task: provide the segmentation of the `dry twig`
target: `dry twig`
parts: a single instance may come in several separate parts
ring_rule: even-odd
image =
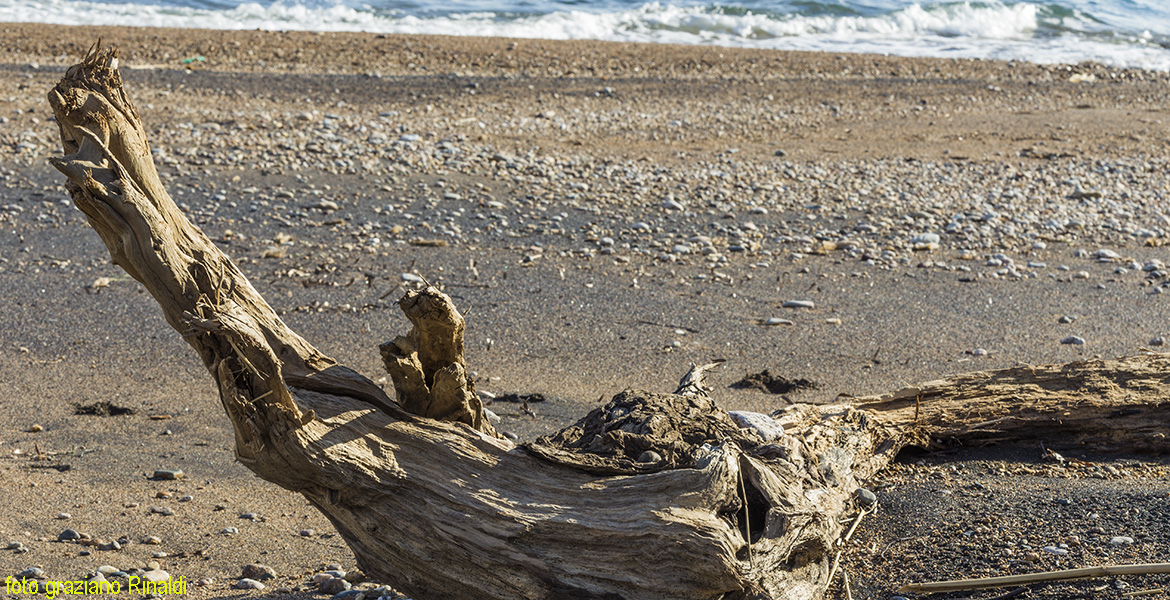
[[[908,584],[899,589],[899,593],[911,592],[928,593],[935,593],[993,588],[1032,583],[1118,575],[1151,574],[1170,574],[1170,563],[1151,563],[1146,564],[1097,566],[1084,568],[988,578]]]

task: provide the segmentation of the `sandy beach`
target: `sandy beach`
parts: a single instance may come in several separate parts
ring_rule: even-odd
[[[97,38],[120,47],[124,79],[149,133],[162,179],[181,208],[230,256],[289,324],[317,347],[386,386],[376,345],[409,328],[393,301],[423,279],[444,288],[468,315],[468,358],[480,391],[543,395],[530,416],[513,403],[494,402],[501,428],[523,440],[560,429],[626,387],[670,392],[691,363],[727,360],[711,377],[716,401],[728,408],[767,412],[788,404],[883,392],[957,372],[1130,355],[1165,349],[1169,229],[1167,74],[1076,65],[777,52],[712,47],[321,33],[177,30],[0,24],[0,290],[0,487],[0,577],[39,567],[50,580],[76,579],[103,566],[142,568],[150,561],[190,583],[190,598],[317,596],[307,578],[328,568],[355,569],[353,556],[325,519],[300,497],[260,480],[233,459],[232,432],[208,374],[137,283],[118,269],[63,189],[64,178],[45,161],[61,152],[46,93]],[[843,556],[855,597],[888,599],[906,582],[1170,559],[1170,491],[1164,459],[1062,451],[1077,464],[1042,463],[1040,445],[906,456],[873,484],[883,505]],[[1037,587],[1032,596],[1108,598],[1169,583],[1166,577],[1130,577]],[[762,369],[816,386],[782,395],[728,386]],[[262,591],[233,590],[244,564],[269,565],[276,575]],[[92,537],[94,545],[56,542],[66,528]],[[119,416],[80,414],[102,402],[127,410]],[[158,469],[182,469],[184,479],[159,480]],[[941,597],[993,598],[992,591]]]

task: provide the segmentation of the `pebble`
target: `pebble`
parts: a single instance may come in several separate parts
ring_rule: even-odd
[[[1084,339],[1078,336],[1069,336],[1060,340],[1060,343],[1066,345],[1083,345],[1086,343]]]
[[[18,541],[12,541],[7,543],[6,549],[11,550],[20,550],[25,547],[23,543]]]
[[[331,577],[318,584],[318,591],[322,593],[332,595],[348,590],[352,587],[351,584],[342,577]]]
[[[172,516],[176,514],[174,510],[168,506],[149,506],[149,512],[153,514],[157,514],[165,516]]]
[[[648,450],[641,453],[636,462],[643,463],[654,463],[654,464],[662,462],[663,458],[657,451]]]
[[[765,320],[762,324],[766,326],[794,325],[792,321],[776,317],[772,317]]]
[[[32,433],[36,433],[44,431],[44,427],[39,424],[34,424],[28,427],[27,432]]]
[[[140,540],[140,544],[151,545],[157,545],[161,544],[161,539],[155,536],[151,535],[147,535]]]
[[[1072,323],[1076,321],[1076,316],[1065,315],[1058,318],[1058,323],[1064,324],[1068,324]]]
[[[252,512],[247,512],[239,514],[238,518],[243,519],[254,521],[259,521],[263,520],[258,513]]]
[[[875,493],[865,488],[859,488],[855,491],[855,495],[861,504],[866,507],[870,507],[877,503],[878,498]]]
[[[146,581],[160,583],[167,581],[171,577],[169,573],[160,569],[153,569],[145,572],[140,576]]]
[[[311,204],[307,208],[319,210],[326,212],[332,212],[340,209],[340,205],[333,201],[329,200],[320,200]]]
[[[773,442],[780,439],[784,436],[784,430],[783,425],[773,419],[769,416],[761,413],[748,411],[730,411],[728,414],[737,425],[743,428],[754,430],[765,442]]]
[[[232,587],[235,589],[247,589],[262,590],[267,587],[262,583],[253,579],[243,578],[236,582]]]
[[[813,301],[805,300],[790,300],[782,303],[782,308],[803,309],[811,309],[815,308],[815,304]]]
[[[299,535],[303,537],[310,537],[314,535],[315,531],[312,529],[303,529],[299,531]]]
[[[276,578],[276,573],[274,569],[268,566],[261,564],[254,563],[243,566],[241,577],[247,579],[253,579],[259,581],[264,581]]]
[[[235,534],[239,534],[239,529],[235,527],[226,527],[220,530],[220,534],[228,535]]]
[[[1110,539],[1110,544],[1116,546],[1120,546],[1131,545],[1135,543],[1134,539],[1132,537],[1124,536],[1115,536]]]
[[[1042,550],[1049,553],[1059,555],[1066,555],[1070,552],[1066,549],[1055,546],[1043,546]]]
[[[67,520],[71,518],[71,514],[66,512],[60,512],[56,514],[56,519],[61,520]]]
[[[183,471],[179,469],[159,469],[154,471],[153,478],[161,480],[175,480],[182,479],[184,475]]]
[[[67,529],[58,534],[58,541],[70,541],[82,539],[82,535],[77,531],[73,529]]]
[[[16,575],[16,578],[20,580],[33,579],[38,579],[44,576],[44,572],[41,568],[35,567],[31,567],[22,571]]]

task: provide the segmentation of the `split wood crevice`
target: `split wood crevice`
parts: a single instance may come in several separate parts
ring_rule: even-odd
[[[572,599],[743,598],[805,600],[820,598],[829,585],[831,551],[856,507],[855,491],[908,444],[1032,438],[1094,448],[1166,452],[1169,359],[1162,355],[970,374],[890,394],[831,405],[793,405],[771,416],[784,427],[777,437],[740,427],[702,388],[701,370],[688,375],[675,395],[625,391],[572,427],[522,447],[495,434],[467,377],[462,348],[463,322],[449,298],[433,287],[407,293],[399,303],[415,329],[380,347],[398,401],[368,379],[324,355],[286,326],[232,262],[178,210],[157,175],[141,119],[123,89],[114,50],[95,48],[50,93],[65,153],[51,163],[68,177],[68,190],[118,264],[150,291],[173,328],[195,349],[218,385],[221,401],[234,426],[236,456],[260,477],[303,495],[337,527],[366,573],[418,598],[517,599]]]

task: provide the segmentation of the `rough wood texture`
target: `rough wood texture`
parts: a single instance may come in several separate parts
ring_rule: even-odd
[[[743,428],[709,398],[702,385],[703,367],[691,371],[673,396],[628,390],[566,430],[522,448],[494,435],[463,372],[462,319],[446,296],[433,287],[410,293],[399,303],[415,328],[381,348],[401,406],[365,377],[339,365],[286,327],[227,257],[184,217],[167,194],[154,169],[142,123],[121,87],[114,51],[94,49],[50,94],[66,155],[51,162],[68,177],[67,188],[119,264],[150,291],[172,325],[203,358],[235,429],[237,457],[261,477],[301,494],[329,518],[353,550],[363,571],[417,598],[520,599],[819,599],[830,583],[830,554],[855,506],[859,482],[884,467],[905,443],[928,443],[939,437],[970,439],[993,427],[997,435],[1032,435],[1041,423],[1050,434],[1065,426],[1087,442],[1102,430],[1104,442],[1162,449],[1157,429],[1164,399],[1165,358],[978,374],[866,401],[866,411],[849,404],[792,406],[772,416],[785,430]]]
[[[467,377],[464,359],[464,320],[447,296],[429,286],[422,290],[409,290],[399,302],[400,307],[413,325],[411,332],[379,346],[386,371],[390,374],[401,406],[410,413],[439,420],[465,423],[479,431],[498,437],[486,416],[473,384]]]
[[[878,419],[903,431],[902,444],[930,447],[951,442],[984,443],[1013,439],[1037,439],[1054,448],[1085,448],[1103,452],[1121,451],[1162,454],[1170,451],[1170,355],[1150,354],[1113,360],[1097,360],[1056,365],[1016,367],[997,371],[968,373],[907,388],[890,394],[853,399]]]

